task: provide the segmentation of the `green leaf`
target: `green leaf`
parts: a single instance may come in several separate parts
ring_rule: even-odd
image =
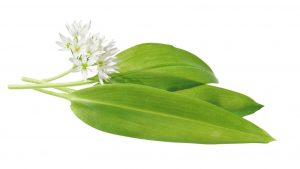
[[[217,82],[217,80],[209,66],[196,56],[193,54],[181,49],[174,47],[170,45],[155,43],[145,43],[130,48],[118,54],[117,56],[119,60],[119,73],[113,74],[111,78],[110,83],[132,83],[146,85],[154,87],[168,90],[172,91],[177,90],[188,88],[201,84],[206,83],[213,83]],[[94,79],[98,79],[95,76]]]
[[[174,142],[201,143],[209,144],[228,143],[248,143],[252,142],[259,143],[267,143],[274,139],[264,131],[252,123],[244,119],[214,105],[198,99],[194,99],[178,94],[159,89],[141,85],[131,84],[111,84],[109,85],[97,86],[76,91],[69,95],[73,112],[83,121],[94,128],[107,132],[120,135],[144,139],[165,141]]]
[[[245,116],[251,114],[255,112],[263,107],[264,106],[260,104],[255,102],[254,100],[247,96],[243,94],[226,89],[208,85],[202,85],[191,88],[177,91],[175,92],[189,97],[198,99],[206,101],[222,108],[234,113],[239,116]]]

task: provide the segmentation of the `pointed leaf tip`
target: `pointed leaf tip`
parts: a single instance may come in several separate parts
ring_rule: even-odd
[[[256,102],[251,98],[250,97],[240,93],[226,89],[214,86],[208,85],[200,85],[198,86],[182,90],[175,91],[176,93],[184,95],[189,97],[192,98],[203,100],[213,104],[227,110],[239,116],[244,116],[249,115],[255,112],[263,107],[264,106]]]

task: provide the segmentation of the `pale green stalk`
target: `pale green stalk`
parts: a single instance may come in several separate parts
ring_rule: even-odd
[[[69,82],[61,83],[51,83],[35,84],[28,84],[20,85],[16,84],[8,85],[8,88],[11,89],[29,89],[44,88],[48,88],[61,87],[74,86],[78,86],[87,84],[91,84],[95,82],[90,80],[89,80],[86,80],[82,81]]]
[[[51,91],[43,89],[33,89],[35,90],[46,94],[58,97],[62,98],[67,99],[69,98],[67,94],[62,93],[58,93]]]
[[[72,67],[72,68],[62,73],[52,77],[43,79],[43,81],[49,82],[60,78],[65,76],[72,72],[74,70],[75,66]]]
[[[22,77],[22,81],[34,83],[41,84],[47,83],[47,81],[35,79],[27,77]],[[55,89],[66,92],[66,93],[70,93],[74,91],[75,90],[65,87],[56,87]]]

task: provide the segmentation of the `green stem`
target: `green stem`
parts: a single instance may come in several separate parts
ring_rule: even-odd
[[[73,71],[75,67],[74,65],[72,68],[62,73],[52,77],[43,79],[42,81],[50,82],[51,81],[58,79],[67,75]]]
[[[49,95],[56,96],[56,97],[63,98],[69,100],[69,96],[67,94],[59,93],[58,93],[51,91],[43,89],[33,89],[35,90]]]
[[[47,81],[35,79],[27,77],[22,77],[22,80],[26,82],[29,82],[39,84],[47,83]],[[67,93],[72,93],[74,90],[75,92],[75,90],[65,87],[56,87],[55,89],[66,92]]]
[[[84,81],[67,82],[65,83],[51,83],[35,84],[30,84],[18,85],[16,84],[8,85],[9,90],[10,89],[29,89],[44,88],[61,87],[74,86],[78,86],[87,84],[91,84],[95,82],[90,80],[86,80]]]

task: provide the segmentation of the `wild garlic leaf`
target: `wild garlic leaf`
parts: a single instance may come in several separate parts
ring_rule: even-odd
[[[76,91],[69,95],[73,112],[83,121],[94,128],[110,133],[131,137],[152,140],[175,142],[214,144],[225,143],[268,143],[274,139],[262,129],[250,122],[238,116],[207,102],[191,98],[178,94],[159,89],[141,85],[131,84],[111,84],[92,87]]]
[[[110,83],[132,83],[146,85],[171,91],[188,88],[205,83],[215,83],[217,80],[213,72],[207,64],[193,54],[184,50],[169,45],[156,43],[144,43],[125,50],[117,55],[119,61],[118,65],[120,74],[118,73],[111,75]],[[98,80],[95,76],[93,79]]]
[[[255,112],[263,107],[263,105],[259,104],[249,97],[243,94],[237,92],[222,88],[208,85],[201,85],[192,88],[176,91],[176,93],[184,95],[189,97],[192,98],[203,100],[213,104],[227,110],[239,116],[245,116],[251,114]]]

